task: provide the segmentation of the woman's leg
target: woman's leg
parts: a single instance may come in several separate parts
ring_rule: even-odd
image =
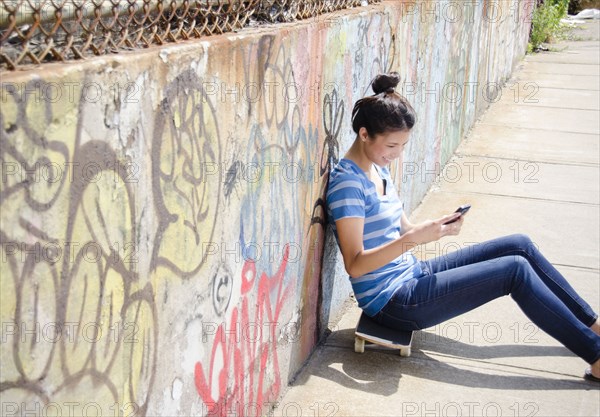
[[[521,256],[509,255],[475,263],[468,264],[436,272],[408,281],[394,296],[376,317],[378,321],[385,325],[403,330],[416,330],[430,327],[471,310],[501,296],[510,294],[528,317],[539,327],[589,363],[594,363],[600,359],[600,336],[594,333],[589,326],[582,322],[545,283],[538,275],[527,259]]]
[[[424,262],[426,272],[434,273],[474,263],[511,255],[523,257],[528,260],[536,273],[550,290],[565,304],[578,319],[588,327],[597,325],[598,316],[589,305],[577,293],[564,277],[543,255],[526,235],[515,234],[470,246],[454,252]],[[598,330],[594,327],[593,330],[598,334]]]

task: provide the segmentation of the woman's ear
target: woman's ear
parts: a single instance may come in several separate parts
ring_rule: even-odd
[[[365,127],[361,127],[359,130],[359,131],[358,135],[362,142],[366,142],[368,140],[369,136],[366,128]]]

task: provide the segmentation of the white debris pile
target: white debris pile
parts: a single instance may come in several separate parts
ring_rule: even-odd
[[[600,9],[585,9],[581,11],[576,15],[569,15],[568,18],[562,19],[561,20],[562,23],[570,25],[574,25],[581,24],[585,23],[585,20],[590,19],[600,19]]]

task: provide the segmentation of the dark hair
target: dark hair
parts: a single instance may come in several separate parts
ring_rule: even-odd
[[[355,104],[352,113],[352,125],[354,132],[358,134],[361,127],[365,127],[370,137],[379,134],[392,131],[410,130],[414,125],[416,120],[416,116],[414,110],[408,101],[402,96],[395,91],[395,87],[400,83],[400,76],[396,71],[391,73],[378,75],[372,80],[371,85],[375,94],[358,100]]]

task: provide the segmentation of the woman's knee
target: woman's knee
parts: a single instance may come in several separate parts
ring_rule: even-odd
[[[523,234],[514,234],[505,236],[485,242],[481,246],[485,258],[488,259],[499,257],[510,254],[517,254],[530,255],[533,253],[531,249],[536,247],[528,236]]]
[[[510,241],[516,246],[522,249],[526,250],[534,246],[534,244],[530,237],[528,235],[519,233],[520,234],[514,234],[509,236]]]
[[[511,264],[513,268],[512,274],[514,281],[514,286],[518,286],[522,285],[529,286],[531,285],[531,279],[534,277],[535,273],[529,261],[524,257],[519,255],[511,256],[512,260]]]
[[[529,270],[531,266],[528,260],[524,257],[520,255],[514,255],[512,258],[516,268],[520,271],[523,270],[523,271],[527,271]]]

